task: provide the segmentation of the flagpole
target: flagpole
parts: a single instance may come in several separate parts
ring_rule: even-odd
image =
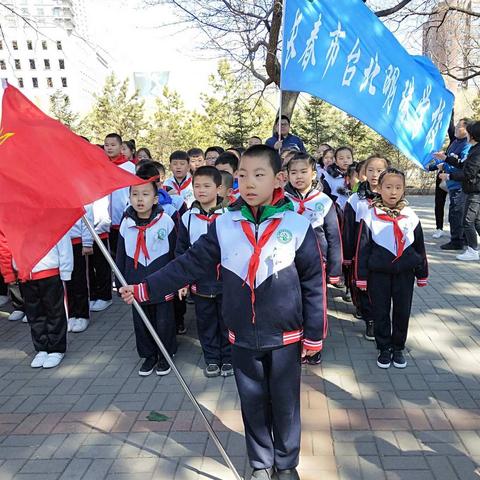
[[[138,302],[134,299],[133,306],[139,315],[150,333],[161,352],[165,358],[186,394],[201,417],[211,438],[214,442],[227,465],[232,472],[236,480],[243,480],[240,476],[216,434],[202,410],[199,404],[180,373],[158,335]],[[128,286],[128,284],[105,246],[92,225],[85,215],[81,218],[92,235],[94,240],[120,282],[122,286]]]
[[[279,142],[281,139],[282,107],[282,97],[281,78],[282,72],[281,74],[282,67],[280,68],[279,89],[279,101],[278,124],[278,134]],[[280,30],[282,34],[282,42],[284,41],[285,24],[286,0],[278,0],[282,8],[282,16]],[[282,51],[283,51],[284,46],[282,43]],[[279,154],[281,149],[279,148]]]

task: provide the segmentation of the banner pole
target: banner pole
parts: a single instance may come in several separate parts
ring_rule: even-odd
[[[148,319],[145,313],[137,301],[135,299],[133,306],[141,318],[158,347],[168,363],[183,389],[202,419],[210,436],[214,442],[227,465],[232,472],[236,480],[243,480],[240,476],[216,434],[202,410],[194,395],[188,387],[183,377],[177,368],[154,328]],[[119,280],[122,286],[128,286],[128,284],[105,246],[95,230],[84,214],[82,220],[92,235],[94,240],[112,269],[115,275]]]
[[[282,72],[281,74],[282,66],[280,67],[279,90],[279,100],[278,123],[278,134],[279,142],[281,139],[282,107],[282,102],[283,100],[282,95],[281,80]],[[283,44],[285,36],[284,34],[285,30],[285,24],[286,0],[278,0],[279,4],[280,4],[282,9],[281,24],[280,30],[282,39],[282,53],[284,46]],[[281,149],[279,148],[279,154]],[[281,61],[280,64],[281,66]]]

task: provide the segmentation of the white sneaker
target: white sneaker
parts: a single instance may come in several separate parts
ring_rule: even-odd
[[[22,319],[22,323],[28,323],[28,319],[26,315],[24,315],[24,317]]]
[[[17,310],[15,310],[9,315],[8,320],[11,321],[17,321],[22,320],[22,322],[25,316],[26,316],[24,312]]]
[[[84,332],[82,331],[86,330],[89,324],[89,319],[83,318],[76,318],[73,326],[71,331],[75,333]]]
[[[10,299],[9,296],[5,295],[0,295],[0,307],[4,306],[5,305],[9,302]]]
[[[34,368],[38,368],[43,367],[43,365],[49,354],[45,351],[39,351],[33,359],[31,363],[31,367]]]
[[[56,352],[48,354],[43,364],[43,368],[53,368],[58,366],[61,362],[64,357],[64,353],[61,353]]]
[[[77,320],[75,317],[72,317],[67,319],[67,332],[72,332]]]
[[[465,252],[461,254],[456,256],[457,259],[463,261],[473,261],[477,260],[478,261],[480,257],[478,251],[468,246]]]
[[[94,311],[95,305],[97,301],[95,300],[91,301],[89,301],[89,309],[92,311]]]
[[[102,311],[106,309],[110,306],[112,305],[112,300],[105,301],[103,300],[96,300],[93,308],[91,308],[91,311],[97,312]]]
[[[432,238],[437,239],[438,239],[444,236],[445,234],[446,233],[442,230],[438,229],[432,234]]]

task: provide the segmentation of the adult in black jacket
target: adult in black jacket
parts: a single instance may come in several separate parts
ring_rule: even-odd
[[[466,199],[464,219],[464,233],[467,244],[467,250],[456,258],[460,260],[479,260],[477,233],[480,234],[480,122],[476,121],[467,126],[467,130],[469,141],[472,146],[464,163],[463,171],[446,174],[441,174],[441,178],[461,181],[463,190],[466,195]]]

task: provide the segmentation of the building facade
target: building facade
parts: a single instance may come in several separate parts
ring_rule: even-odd
[[[91,106],[94,94],[99,92],[103,86],[105,78],[111,71],[111,60],[106,52],[102,51],[90,38],[83,0],[15,0],[5,3],[5,7],[0,6],[0,24],[3,35],[0,36],[0,78],[6,78],[10,83],[18,88],[31,100],[44,110],[48,112],[50,96],[58,90],[69,96],[73,110],[84,114]]]

